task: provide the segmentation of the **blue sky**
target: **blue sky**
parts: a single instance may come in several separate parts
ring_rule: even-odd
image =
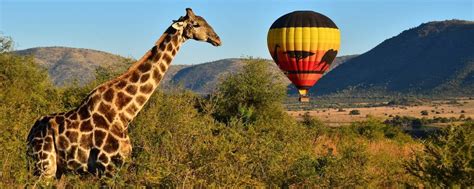
[[[263,1],[252,1],[248,0],[240,1],[198,1],[184,0],[172,1],[140,0],[134,1],[126,0],[0,0],[0,32],[7,36],[11,36],[15,40],[17,49],[23,49],[41,46],[63,46],[96,49],[128,57],[139,58],[147,51],[170,24],[172,20],[184,15],[186,7],[191,7],[197,15],[203,16],[214,28],[221,38],[223,43],[222,47],[214,47],[209,44],[193,41],[189,41],[182,47],[173,64],[196,64],[220,59],[249,56],[270,58],[266,44],[266,35],[271,24],[279,17],[287,13],[297,10],[311,10],[322,13],[329,17],[337,24],[341,31],[341,49],[339,55],[360,54],[369,50],[386,39],[397,35],[404,30],[415,27],[425,22],[452,19],[474,20],[474,0],[361,0],[329,0],[311,1],[307,0]]]

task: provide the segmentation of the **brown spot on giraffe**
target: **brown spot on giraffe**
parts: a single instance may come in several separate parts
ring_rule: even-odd
[[[88,118],[90,117],[90,113],[88,109],[87,105],[83,105],[83,106],[79,108],[78,115],[79,113],[80,119],[82,119],[83,120]]]
[[[94,145],[97,147],[101,147],[104,141],[107,134],[107,133],[101,130],[98,130],[98,129],[94,131]]]
[[[165,65],[169,65],[171,62],[173,58],[172,56],[168,54],[164,54],[163,58],[164,62],[165,63],[167,64]]]
[[[151,68],[152,67],[151,63],[147,62],[143,62],[145,63],[140,64],[138,68],[142,73],[148,72]]]
[[[127,85],[127,81],[122,80],[120,81],[116,84],[116,86],[118,89],[122,89]]]
[[[127,92],[131,95],[137,94],[136,93],[137,91],[137,87],[134,85],[128,85],[126,89]]]
[[[134,83],[138,81],[140,77],[140,74],[136,71],[135,71],[131,74],[130,78],[130,82]]]
[[[103,116],[100,115],[96,113],[92,115],[93,122],[95,127],[102,128],[106,130],[108,130],[109,126],[109,125]]]
[[[152,90],[154,89],[152,84],[144,84],[146,85],[142,85],[140,88],[140,92],[145,93],[143,94],[148,94],[154,91]]]
[[[87,149],[91,148],[92,144],[92,133],[88,134],[82,134],[80,139],[80,143],[79,141],[81,147],[85,149]]]
[[[156,43],[154,47],[135,63],[123,74],[97,87],[83,100],[81,105],[74,109],[65,113],[60,113],[42,117],[35,122],[28,135],[28,155],[33,157],[35,169],[34,173],[45,177],[58,176],[68,171],[79,173],[85,171],[98,175],[111,175],[115,168],[112,164],[118,165],[122,164],[124,159],[130,158],[132,148],[127,129],[130,123],[146,102],[162,78],[170,63],[184,41],[191,38],[202,41],[207,41],[216,46],[220,44],[219,39],[213,30],[202,17],[195,16],[191,9],[187,9],[187,15],[179,19],[171,26],[165,32]],[[202,23],[198,31],[193,28],[195,22]]]
[[[107,153],[112,153],[117,151],[119,146],[119,141],[111,135],[110,134],[108,135],[103,148]]]
[[[75,121],[69,121],[69,119],[67,123],[68,127],[67,129],[78,129],[79,127],[79,122],[74,120]]]
[[[122,92],[120,92],[117,94],[117,98],[115,100],[115,104],[118,110],[122,110],[132,99],[131,97]]]
[[[162,72],[165,72],[167,69],[167,65],[166,67],[165,63],[161,63],[159,66],[159,67]]]
[[[114,97],[114,90],[111,88],[109,88],[103,95],[103,99],[108,102],[112,102],[112,101]]]
[[[105,104],[106,103],[101,103],[99,107],[98,111],[104,115],[106,117],[109,122],[113,122],[114,117],[115,119],[116,114],[115,110],[109,105]]]
[[[122,126],[121,126],[117,123],[116,123],[112,125],[110,129],[110,132],[114,135],[120,138],[124,138],[125,136],[123,132]]]
[[[79,136],[78,132],[70,130],[67,130],[65,134],[68,139],[70,143],[74,143],[78,142],[78,138]]]
[[[144,104],[146,102],[147,98],[145,96],[141,95],[136,97],[136,101],[140,106]]]
[[[161,81],[162,77],[162,76],[157,69],[154,69],[153,72],[153,78],[157,84]]]
[[[92,131],[93,127],[91,123],[91,120],[89,119],[84,121],[83,121],[80,126],[80,131],[83,132],[88,132]]]
[[[137,108],[133,103],[129,105],[129,106],[126,110],[130,115],[134,115],[138,110],[138,106]]]
[[[99,159],[102,163],[107,164],[109,163],[109,157],[103,153],[99,155]]]
[[[147,74],[142,75],[140,79],[140,82],[143,83],[147,82],[150,76],[151,75],[147,73]]]

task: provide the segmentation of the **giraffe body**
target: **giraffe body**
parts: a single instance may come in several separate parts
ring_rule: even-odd
[[[220,46],[220,40],[213,30],[202,17],[194,15],[191,9],[186,9],[187,15],[174,22],[147,53],[123,74],[116,78],[98,86],[86,97],[81,105],[72,111],[40,117],[32,127],[28,136],[28,154],[33,160],[35,168],[35,174],[49,177],[54,176],[58,177],[65,172],[88,173],[111,176],[115,169],[123,164],[131,155],[132,148],[128,132],[128,125],[143,107],[159,84],[174,57],[183,43],[188,39],[194,39],[208,42],[216,46]]]

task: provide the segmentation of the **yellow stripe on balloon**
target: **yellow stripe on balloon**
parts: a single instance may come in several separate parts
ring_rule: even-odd
[[[340,31],[335,28],[306,27],[292,27],[288,28],[275,28],[270,30],[268,34],[268,45],[270,49],[274,48],[277,43],[283,49],[280,49],[285,51],[300,50],[308,51],[313,50],[327,50],[331,49],[335,50],[339,50],[340,46]]]

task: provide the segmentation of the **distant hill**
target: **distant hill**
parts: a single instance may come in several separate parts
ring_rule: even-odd
[[[55,85],[60,86],[76,81],[80,84],[85,84],[95,79],[95,70],[100,67],[113,72],[118,72],[125,71],[133,60],[113,54],[95,50],[88,49],[61,47],[39,47],[37,48],[32,48],[23,50],[15,51],[16,54],[23,55],[29,55],[34,57],[36,63],[48,70],[49,75]]]
[[[50,76],[54,84],[58,86],[62,86],[76,80],[81,84],[87,83],[95,79],[95,70],[98,68],[103,68],[115,73],[125,71],[133,62],[133,60],[105,52],[88,49],[61,47],[39,47],[14,52],[20,55],[29,55],[34,56],[36,63],[47,69]],[[224,77],[228,74],[237,72],[243,65],[242,59],[235,58],[231,59],[224,59],[211,62],[193,65],[176,65],[172,64],[165,76],[161,84],[161,88],[170,88],[178,85],[202,94],[211,92],[216,86],[220,79]],[[278,74],[281,81],[289,85],[289,81],[279,70],[272,60],[267,60],[270,70]],[[331,69],[356,56],[354,55],[337,57],[330,69]]]
[[[370,89],[402,93],[453,95],[474,95],[474,21],[449,20],[426,23],[414,28],[407,30],[396,36],[386,40],[371,50],[348,61],[330,72],[315,85],[316,94],[327,94],[344,91],[351,91],[358,92]]]

